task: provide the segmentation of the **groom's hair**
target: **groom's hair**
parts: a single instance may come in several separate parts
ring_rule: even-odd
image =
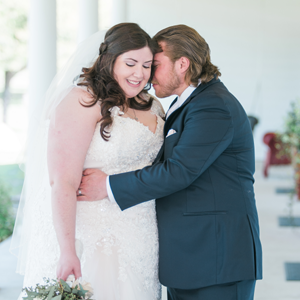
[[[200,36],[198,32],[192,28],[185,25],[176,25],[164,29],[158,32],[153,38],[158,47],[157,52],[162,52],[162,50],[158,43],[165,42],[165,53],[173,63],[182,57],[189,58],[190,64],[185,76],[187,82],[197,86],[200,78],[202,83],[208,82],[216,76],[217,79],[221,74],[217,66],[212,64],[210,58],[210,49],[204,38]]]

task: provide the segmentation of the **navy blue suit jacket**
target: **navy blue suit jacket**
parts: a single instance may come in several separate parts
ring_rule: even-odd
[[[254,146],[252,133],[246,113],[236,98],[230,93],[219,79],[213,79],[208,83],[199,85],[182,106],[170,115],[165,124],[164,132],[165,137],[170,128],[177,132],[167,137],[153,165],[137,171],[110,176],[110,184],[116,200],[122,210],[151,199],[157,199],[156,203],[159,237],[159,276],[161,283],[169,287],[185,289],[192,289],[229,282],[262,278],[262,253],[259,235],[259,225],[253,187],[254,161]]]

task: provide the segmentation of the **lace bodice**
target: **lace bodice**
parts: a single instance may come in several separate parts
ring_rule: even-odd
[[[124,113],[117,107],[113,107],[111,110],[111,115],[113,118],[113,123],[109,131],[111,136],[108,142],[104,141],[99,135],[100,129],[100,122],[96,127],[93,139],[88,150],[84,168],[98,168],[110,175],[118,173],[126,172],[142,168],[152,163],[154,160],[162,144],[163,140],[162,131],[164,123],[161,117],[163,116],[160,104],[154,99],[151,111],[157,115],[157,124],[155,134],[145,125],[131,118],[121,117]]]
[[[158,246],[155,201],[149,201],[128,209],[122,212],[117,204],[113,204],[106,198],[98,202],[89,203],[83,202],[78,203],[77,210],[77,238],[82,241],[85,248],[83,260],[92,253],[96,245],[101,245],[104,251],[109,255],[113,246],[119,247],[120,279],[126,281],[125,267],[129,264],[144,280],[145,287],[150,289],[153,282],[153,278],[157,276],[158,265],[152,262],[157,262]],[[110,175],[139,169],[151,164],[154,160],[163,142],[163,137],[162,133],[164,122],[161,117],[162,113],[159,103],[155,99],[151,111],[157,115],[157,124],[155,134],[144,125],[133,119],[122,117],[123,113],[118,107],[113,107],[110,112],[113,117],[113,123],[110,129],[110,137],[108,143],[100,137],[100,123],[96,128],[90,147],[87,153],[84,168],[98,168]]]
[[[119,272],[119,280],[126,281],[127,275],[125,270],[129,266],[142,279],[143,287],[147,289],[156,289],[157,299],[159,299],[158,268],[158,238],[155,207],[155,201],[152,200],[122,211],[116,203],[112,203],[108,199],[92,202],[77,202],[76,237],[83,245],[83,252],[81,263],[84,264],[87,258],[91,256],[94,250],[99,246],[105,254],[110,255],[113,246],[118,248]],[[102,139],[100,133],[100,124],[97,124],[90,146],[87,152],[84,168],[98,168],[110,175],[139,169],[151,164],[154,160],[163,142],[163,111],[159,102],[154,99],[151,111],[157,118],[157,126],[154,134],[148,127],[137,121],[123,116],[123,112],[117,107],[111,108],[111,115],[114,121],[109,129],[110,137],[108,142]],[[59,251],[52,222],[51,214],[43,207],[38,205],[36,209],[38,213],[37,221],[40,227],[34,230],[35,240],[31,242],[30,255],[36,257],[29,262],[29,267],[37,263],[35,274],[32,278],[27,277],[27,285],[32,284],[39,276],[48,277],[53,277],[58,259]],[[46,256],[47,260],[43,261],[43,268],[40,267],[41,261],[36,261],[39,252]],[[45,189],[40,192],[40,198],[48,197],[49,189]],[[46,245],[41,245],[41,239],[44,239],[44,233],[48,236]]]

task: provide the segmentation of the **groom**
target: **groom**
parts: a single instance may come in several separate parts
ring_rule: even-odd
[[[168,111],[164,131],[165,141],[153,165],[140,170],[108,177],[99,170],[91,169],[86,170],[80,188],[83,195],[78,200],[91,201],[104,198],[109,194],[111,200],[116,201],[122,210],[152,199],[156,199],[156,203],[159,237],[159,276],[161,283],[168,287],[168,300],[188,299],[211,300],[252,300],[254,296],[255,281],[262,278],[262,253],[259,235],[259,226],[253,188],[254,158],[254,147],[251,129],[245,112],[238,100],[230,93],[219,79],[221,74],[216,66],[211,63],[209,45],[194,29],[184,25],[178,25],[164,29],[153,36],[161,51],[154,56],[155,73],[153,80],[153,86],[158,97],[178,95]]]

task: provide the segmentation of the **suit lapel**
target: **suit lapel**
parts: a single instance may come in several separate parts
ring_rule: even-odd
[[[178,97],[176,97],[170,105],[168,111],[169,111],[171,107],[175,104],[178,99]]]
[[[165,138],[163,142],[163,143],[155,159],[153,163],[154,164],[159,161],[160,161],[163,156],[164,150]]]
[[[186,105],[196,96],[208,87],[213,84],[220,82],[220,80],[215,78],[212,79],[212,80],[207,83],[201,84],[196,88],[193,92],[182,105],[171,114],[167,119],[164,126],[164,137],[166,137],[167,133],[170,128],[170,125],[174,123],[173,122],[178,116]],[[176,98],[173,102],[170,107],[175,103]]]
[[[173,122],[178,116],[186,105],[196,96],[204,90],[209,86],[216,83],[220,82],[220,80],[215,77],[210,81],[210,82],[202,84],[199,85],[187,99],[184,103],[169,116],[166,121],[164,127],[164,141],[162,146],[160,150],[157,155],[156,159],[154,160],[153,164],[161,160],[163,156],[165,142],[167,133],[173,123]],[[169,108],[169,109],[174,105],[178,98],[176,96],[176,98],[171,104]]]
[[[165,138],[165,134],[164,136],[164,140],[162,145],[153,163],[154,164],[160,160],[162,158],[164,150]],[[178,99],[178,97],[176,97],[172,102],[169,107],[167,112],[169,111],[171,107],[175,104]],[[165,129],[165,126],[164,127]]]

